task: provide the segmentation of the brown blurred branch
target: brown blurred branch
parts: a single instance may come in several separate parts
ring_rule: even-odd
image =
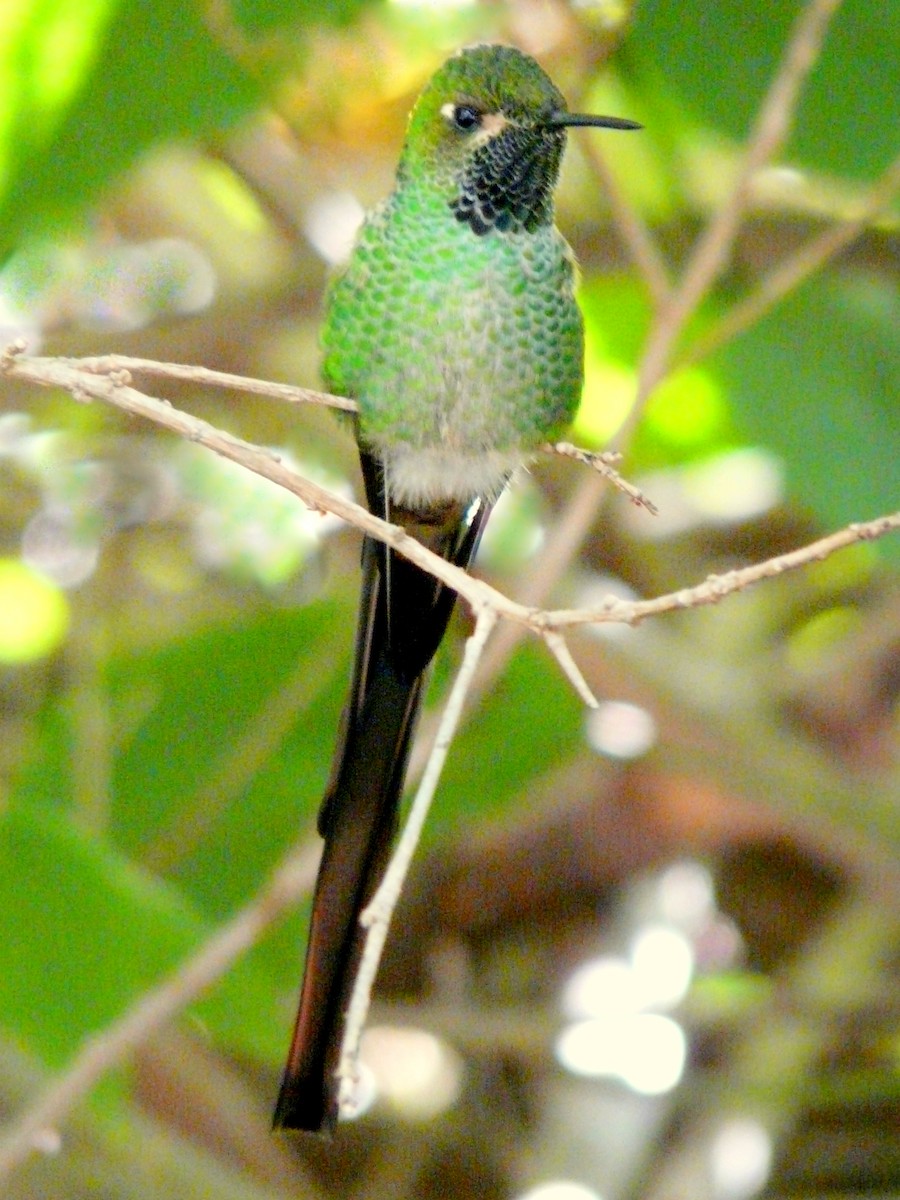
[[[808,278],[855,240],[879,214],[883,212],[900,189],[900,155],[890,165],[863,200],[857,215],[850,220],[832,225],[793,253],[764,276],[751,294],[734,306],[724,317],[698,337],[677,360],[677,367],[686,366],[703,358],[754,324],[786,295],[801,285]]]
[[[760,109],[729,197],[715,213],[694,247],[684,272],[669,301],[661,309],[649,337],[640,366],[637,400],[619,436],[627,437],[638,420],[643,403],[668,371],[673,346],[685,325],[726,265],[747,204],[754,176],[779,150],[789,131],[802,84],[818,58],[830,20],[842,0],[809,0],[794,27],[783,58]]]
[[[312,887],[319,856],[319,847],[306,844],[292,850],[254,897],[163,982],[142,995],[117,1021],[87,1040],[71,1064],[17,1120],[0,1144],[0,1182],[36,1150],[44,1136],[62,1121],[70,1110],[103,1076],[170,1019],[222,977],[243,954]]]
[[[664,258],[637,213],[617,187],[593,142],[582,145],[589,166],[609,193],[617,226],[658,308],[638,371],[638,397],[614,441],[624,454],[640,418],[646,398],[668,371],[673,347],[681,331],[725,265],[744,214],[753,176],[777,151],[788,131],[802,84],[817,59],[830,20],[841,0],[810,0],[793,29],[781,65],[763,102],[729,201],[714,215],[685,266],[680,282],[672,285]],[[523,586],[529,605],[541,607],[579,548],[596,514],[603,492],[600,479],[586,478],[579,484],[552,532],[542,572],[531,582],[525,579]],[[485,655],[475,691],[482,689],[497,672],[522,634],[522,626],[502,624]]]

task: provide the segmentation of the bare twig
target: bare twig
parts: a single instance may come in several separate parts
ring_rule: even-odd
[[[566,441],[546,445],[541,449],[546,452],[570,458],[594,470],[629,498],[636,505],[644,508],[653,515],[658,515],[658,509],[641,490],[623,478],[612,464],[620,462],[623,455],[618,451],[589,451]]]
[[[789,131],[801,87],[818,56],[830,21],[842,0],[809,0],[793,29],[784,57],[761,107],[738,174],[727,200],[715,213],[693,250],[683,276],[670,301],[663,308],[648,341],[640,366],[637,401],[623,429],[630,432],[647,397],[666,373],[674,343],[684,326],[728,261],[735,236],[746,208],[754,176],[778,151]]]
[[[553,655],[564,674],[572,685],[576,693],[589,708],[598,708],[599,704],[584,677],[580,669],[575,662],[567,643],[561,634],[552,630],[544,631],[543,639]]]
[[[0,1183],[37,1148],[48,1131],[53,1129],[106,1072],[121,1062],[127,1055],[220,978],[259,940],[260,936],[312,888],[319,856],[319,846],[305,845],[293,850],[272,874],[254,898],[169,977],[153,989],[143,994],[121,1018],[87,1041],[68,1068],[52,1082],[44,1094],[18,1118],[0,1144]]]
[[[855,542],[880,537],[900,527],[900,514],[892,514],[839,531],[808,546],[757,565],[710,578],[698,586],[646,601],[627,601],[615,596],[592,609],[548,611],[518,603],[427,549],[398,526],[383,521],[367,509],[305,478],[285,465],[276,454],[239,439],[162,401],[139,392],[122,379],[81,371],[76,363],[52,359],[28,358],[10,352],[0,356],[0,371],[45,386],[61,386],[82,401],[93,397],[129,413],[150,420],[237,463],[287,489],[316,511],[330,512],[386,544],[455,590],[477,614],[486,606],[499,616],[518,623],[545,637],[546,631],[584,624],[613,622],[635,624],[648,616],[713,603],[756,582],[825,557]],[[595,499],[596,479],[588,479],[583,486],[587,505]]]
[[[312,404],[321,405],[352,413],[358,410],[356,402],[350,399],[296,386],[231,374],[193,365],[162,362],[120,355],[106,355],[73,359],[58,359],[59,363],[67,363],[97,374],[121,379],[123,373],[146,374],[174,379],[202,386],[234,390],[265,396],[292,404]]]
[[[867,522],[855,523],[806,546],[748,567],[734,570],[722,575],[711,575],[701,584],[650,600],[629,602],[613,596],[591,609],[561,610],[532,613],[528,623],[537,630],[545,627],[556,629],[578,625],[620,620],[634,626],[650,616],[717,603],[727,596],[746,589],[754,584],[827,558],[836,552],[857,543],[874,540],[900,529],[900,511]]]
[[[81,370],[77,361],[23,356],[19,347],[15,346],[0,355],[0,372],[43,386],[56,386],[68,391],[80,402],[96,399],[134,416],[149,420],[192,442],[201,445],[275,483],[296,495],[313,510],[332,513],[396,550],[463,595],[470,604],[479,605],[485,598],[505,616],[507,606],[517,607],[485,583],[472,577],[465,571],[433,553],[405,533],[401,527],[388,524],[363,507],[303,477],[282,463],[278,455],[234,436],[173,406],[170,402],[146,395],[131,387],[128,372],[116,372],[112,376]]]
[[[369,1008],[371,993],[392,915],[400,895],[436,790],[449,748],[452,743],[467,694],[487,640],[497,621],[497,612],[487,605],[479,609],[474,633],[467,641],[463,660],[445,705],[434,743],[408,817],[384,878],[361,918],[368,934],[348,1009],[346,1029],[338,1073],[340,1081],[340,1110],[345,1114],[353,1112],[359,1042]]]
[[[14,349],[0,356],[0,369],[10,376],[41,385],[63,388],[80,402],[96,399],[165,428],[189,441],[202,445],[285,488],[298,496],[311,510],[332,513],[388,544],[432,572],[439,571],[438,578],[456,588],[460,581],[468,578],[465,572],[446,562],[446,574],[437,564],[445,561],[421,547],[399,527],[388,525],[354,502],[332,493],[285,466],[277,454],[236,437],[173,406],[170,402],[147,395],[130,386],[129,372],[115,372],[111,375],[82,371],[77,361],[48,358],[32,358],[16,353]]]

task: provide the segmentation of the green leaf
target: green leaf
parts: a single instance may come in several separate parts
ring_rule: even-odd
[[[831,529],[897,508],[898,457],[900,453],[900,340],[900,297],[884,279],[860,273],[814,280],[781,304],[778,309],[723,350],[718,357],[739,428],[749,439],[773,448],[785,461],[789,489]],[[880,543],[886,553],[897,554],[897,538]]]
[[[0,21],[0,199],[0,261],[24,238],[44,234],[73,219],[148,148],[165,140],[197,137],[228,128],[261,104],[264,86],[229,53],[228,38],[212,21],[215,6],[166,0],[21,0]],[[362,0],[344,0],[335,6],[281,6],[280,26],[294,26],[285,39],[285,50],[301,41],[312,25],[345,20],[362,5]],[[243,5],[244,33],[268,32],[273,23],[272,5],[259,2]],[[260,74],[269,86],[278,76],[269,70]],[[252,40],[246,50],[252,63]]]
[[[345,604],[316,603],[294,611],[268,610],[250,619],[218,623],[158,648],[115,654],[106,667],[105,701],[113,730],[108,768],[112,781],[109,834],[121,851],[138,859],[186,814],[191,819],[165,869],[210,917],[222,916],[249,896],[286,846],[312,820],[325,783],[347,675],[355,619],[349,592]],[[16,780],[13,795],[19,802],[72,811],[75,804],[73,760],[80,752],[72,740],[79,736],[69,696],[53,695],[39,719],[37,749]]]
[[[696,119],[739,141],[744,140],[754,121],[761,100],[779,64],[789,32],[804,6],[793,0],[771,0],[763,5],[746,4],[745,0],[718,0],[712,8],[707,0],[641,0],[629,36],[628,55],[648,89],[667,96]],[[881,0],[846,0],[834,18],[821,56],[802,94],[792,136],[782,158],[840,176],[872,178],[883,170],[896,153],[900,113],[900,89],[897,85],[897,65],[900,60],[900,9]]]
[[[155,0],[124,0],[107,8],[105,29],[95,18],[96,44],[79,55],[83,76],[68,105],[56,111],[54,122],[37,119],[47,105],[42,76],[29,69],[32,60],[49,58],[48,43],[59,35],[55,24],[46,20],[48,4],[35,0],[22,29],[20,51],[11,65],[9,85],[12,104],[17,114],[15,139],[10,141],[8,183],[0,208],[0,224],[7,242],[0,250],[7,253],[16,238],[45,231],[56,222],[69,219],[150,145],[162,139],[193,135],[230,125],[259,102],[258,88],[221,48],[201,18],[202,9],[192,4],[159,3]]]
[[[365,7],[372,7],[375,0],[329,0],[324,4],[319,0],[295,0],[288,6],[281,0],[235,0],[233,7],[234,17],[246,31],[256,34],[266,33],[274,29],[293,25],[298,33],[315,23],[341,25],[347,23]]]
[[[0,991],[0,1025],[49,1066],[61,1066],[78,1050],[85,1037],[115,1021],[146,990],[158,984],[209,937],[212,929],[176,888],[141,870],[102,840],[81,830],[64,816],[23,806],[10,809],[0,817],[0,954],[4,983]],[[285,1035],[275,979],[261,967],[261,956],[253,954],[235,964],[221,983],[196,1005],[197,1015],[225,1042],[264,1061],[277,1061]]]
[[[86,1034],[119,1014],[131,999],[181,962],[215,927],[255,894],[285,849],[312,822],[325,782],[346,681],[343,659],[329,647],[352,648],[353,615],[346,606],[314,604],[294,612],[271,610],[255,620],[212,627],[158,649],[115,656],[107,667],[106,701],[114,729],[109,768],[113,783],[109,835],[117,844],[93,837],[76,825],[72,762],[75,736],[68,697],[53,696],[38,725],[34,757],[17,779],[0,859],[0,966],[16,983],[0,999],[0,1019],[49,1063],[63,1062]],[[279,1005],[299,974],[303,938],[299,917],[272,933],[195,1009],[219,1040],[272,1062],[283,1052],[288,1025]],[[184,843],[164,879],[141,866],[140,857],[159,835],[187,815]],[[267,744],[273,714],[280,723]]]

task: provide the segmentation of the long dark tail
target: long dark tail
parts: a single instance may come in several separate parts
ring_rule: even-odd
[[[457,594],[406,560],[367,538],[363,547],[363,580],[354,672],[332,776],[319,816],[319,830],[325,841],[314,897],[299,1011],[273,1120],[274,1127],[329,1132],[338,1118],[338,1069],[347,1010],[364,940],[358,917],[381,881],[388,859],[426,672],[446,629]],[[430,512],[390,512],[390,516],[448,560],[466,567],[474,556],[490,506],[477,500],[467,507],[455,502]],[[380,464],[364,452],[361,456],[370,509],[385,514],[385,488]]]

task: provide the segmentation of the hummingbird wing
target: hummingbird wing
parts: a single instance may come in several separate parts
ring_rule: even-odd
[[[365,538],[362,559],[363,580],[354,670],[330,783],[319,814],[319,829],[325,843],[316,884],[298,1016],[273,1120],[274,1127],[331,1132],[338,1117],[338,1071],[346,1014],[365,938],[358,918],[383,877],[393,840],[408,758],[428,667],[445,632],[457,593],[381,543]],[[443,502],[432,509],[413,512],[389,508],[382,467],[375,457],[361,449],[360,455],[370,509],[404,525],[409,532],[456,566],[467,567],[475,554],[490,508],[483,500]]]

